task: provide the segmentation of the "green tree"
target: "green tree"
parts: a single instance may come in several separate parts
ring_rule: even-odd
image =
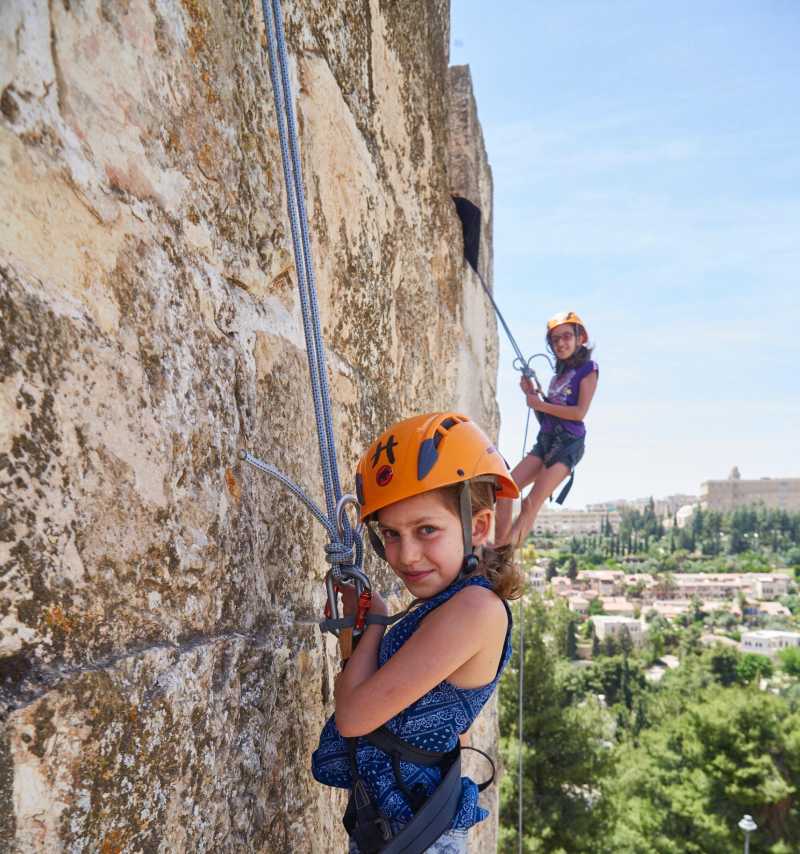
[[[605,614],[601,597],[595,597],[590,600],[587,611],[589,616],[599,616]]]
[[[577,581],[578,573],[578,566],[577,561],[574,555],[570,555],[570,557],[566,564],[566,573],[568,578],[573,582]]]
[[[778,659],[781,669],[790,675],[800,678],[800,647],[795,646],[782,650],[778,654]]]
[[[668,715],[640,734],[638,746],[631,743],[622,749],[618,774],[619,785],[613,794],[619,817],[613,835],[613,849],[620,854],[638,854],[645,851],[657,854],[703,854],[741,850],[741,834],[736,824],[744,813],[751,813],[759,823],[759,832],[751,841],[751,852],[797,851],[800,845],[800,815],[796,808],[795,793],[800,785],[800,715],[793,713],[781,698],[743,688],[714,686],[696,695],[678,715]]]
[[[720,685],[727,686],[733,685],[739,681],[738,667],[740,655],[735,649],[721,645],[717,645],[711,652],[709,659],[709,663],[711,671]]]
[[[746,653],[740,656],[737,666],[737,672],[738,680],[745,685],[761,678],[767,678],[771,676],[773,672],[772,664],[769,658],[765,656],[753,653]]]
[[[609,803],[606,794],[606,782],[611,779],[610,752],[603,747],[597,731],[597,710],[569,708],[569,697],[545,638],[550,628],[545,607],[539,597],[533,597],[525,613],[524,687],[522,693],[523,834],[525,852],[546,852],[596,850],[593,846],[595,835],[609,832]],[[505,766],[509,771],[503,778],[501,791],[499,852],[517,852],[518,778],[519,657],[518,644],[500,687],[499,708],[502,753]]]

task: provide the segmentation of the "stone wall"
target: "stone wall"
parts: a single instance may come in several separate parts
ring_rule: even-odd
[[[310,754],[330,705],[337,649],[313,624],[323,608],[323,533],[281,487],[237,463],[239,450],[248,447],[321,496],[319,465],[259,4],[248,0],[5,0],[0,6],[0,710],[0,850],[91,852],[340,852],[342,794],[315,784],[308,771]],[[491,185],[480,136],[457,138],[448,127],[448,4],[443,0],[296,0],[285,7],[341,468],[348,476],[363,445],[391,419],[434,407],[465,410],[491,432],[497,429],[495,324],[478,282],[462,262],[460,227],[449,195],[448,145],[478,152],[484,190]],[[476,836],[475,851],[494,850],[494,825],[487,821]],[[491,744],[496,726],[491,711],[476,728],[476,742]],[[378,587],[391,584],[388,571],[369,559]]]

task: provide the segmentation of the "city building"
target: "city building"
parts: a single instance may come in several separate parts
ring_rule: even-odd
[[[592,590],[602,596],[611,596],[618,595],[623,592],[626,575],[622,570],[583,570],[578,573],[575,585],[583,590]]]
[[[634,617],[637,611],[641,611],[641,602],[630,601],[623,596],[602,597],[602,604],[605,614],[611,616],[619,616]]]
[[[783,649],[800,646],[800,632],[761,629],[742,633],[740,648],[742,652],[756,653],[772,657]]]
[[[592,616],[590,619],[594,627],[596,637],[601,641],[609,637],[619,638],[626,629],[635,645],[640,644],[643,638],[642,624],[640,620],[629,617],[600,615],[602,616]]]
[[[700,504],[705,509],[726,511],[745,506],[760,505],[770,508],[796,512],[800,512],[800,478],[777,478],[743,479],[735,466],[726,480],[708,480],[701,484]]]
[[[767,617],[774,617],[787,618],[791,617],[791,611],[785,606],[777,602],[772,601],[758,602],[757,605],[758,613]]]
[[[613,531],[618,531],[621,519],[619,511],[599,510],[595,511],[583,510],[555,510],[545,507],[540,511],[535,523],[534,534],[573,534],[600,533],[607,519]]]
[[[675,598],[689,598],[697,596],[703,599],[732,599],[735,595],[748,587],[747,581],[739,574],[682,573],[674,575],[675,593]]]
[[[635,510],[644,511],[653,500],[655,515],[660,518],[671,518],[680,507],[689,504],[695,504],[698,500],[697,496],[685,494],[675,494],[663,498],[653,499],[649,497],[630,500],[618,499],[595,503],[586,505],[586,511],[606,513],[612,511]]]
[[[697,504],[685,504],[676,511],[672,519],[668,520],[670,525],[674,522],[677,528],[682,529],[689,523],[695,511]]]
[[[569,598],[569,609],[581,616],[586,616],[588,613],[588,609],[590,600],[580,595],[576,595]]]
[[[789,590],[789,578],[784,575],[769,575],[760,573],[753,576],[752,583],[752,590],[755,597],[761,600],[772,600],[788,594]]]
[[[543,595],[547,586],[546,573],[546,569],[538,565],[529,571],[528,577],[529,579],[530,588],[541,595]]]
[[[665,600],[659,600],[642,606],[642,613],[646,615],[653,611],[662,618],[670,620],[675,619],[689,610],[690,605],[687,601]]]

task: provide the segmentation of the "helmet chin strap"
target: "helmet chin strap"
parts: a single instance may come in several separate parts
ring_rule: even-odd
[[[480,562],[479,556],[475,554],[472,533],[472,506],[470,485],[469,481],[464,481],[461,485],[459,496],[459,512],[462,528],[464,557],[458,577],[459,579],[471,574],[477,570]],[[369,539],[374,550],[381,559],[386,560],[385,547],[379,536],[369,522],[366,526]],[[484,478],[475,478],[476,481],[483,480],[495,482],[493,476]]]
[[[463,563],[459,574],[459,578],[472,573],[477,569],[479,560],[475,554],[472,539],[472,512],[471,493],[469,481],[464,481],[461,485],[459,500],[459,505],[462,528],[464,553]]]

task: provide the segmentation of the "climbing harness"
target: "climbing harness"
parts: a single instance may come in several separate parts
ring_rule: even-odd
[[[391,757],[395,780],[414,813],[414,819],[394,835],[389,821],[381,812],[358,768],[356,758],[358,738],[348,738],[348,752],[353,783],[343,821],[350,836],[355,840],[361,854],[411,854],[423,852],[448,830],[458,811],[461,795],[461,754],[463,750],[472,750],[487,759],[492,768],[490,778],[476,786],[481,792],[493,783],[496,769],[493,760],[484,751],[458,743],[450,752],[438,752],[421,749],[401,739],[384,726],[363,737],[366,741]],[[409,789],[402,777],[400,762],[406,762],[421,766],[439,766],[442,775],[440,783],[430,796],[426,796],[424,789]]]
[[[322,510],[298,485],[272,465],[261,460],[245,449],[240,455],[242,460],[278,480],[304,504],[327,531],[326,559],[330,565],[325,580],[327,599],[325,619],[319,623],[323,631],[329,631],[338,637],[342,659],[349,658],[354,644],[369,619],[371,589],[369,580],[363,571],[362,526],[352,527],[346,509],[357,504],[356,497],[342,493],[339,477],[324,348],[317,304],[315,280],[296,123],[289,79],[288,60],[280,0],[262,0],[270,75],[274,96],[291,233],[306,346],[320,456],[326,511]],[[340,617],[337,597],[344,584],[354,587],[358,603],[357,613],[350,617]]]

